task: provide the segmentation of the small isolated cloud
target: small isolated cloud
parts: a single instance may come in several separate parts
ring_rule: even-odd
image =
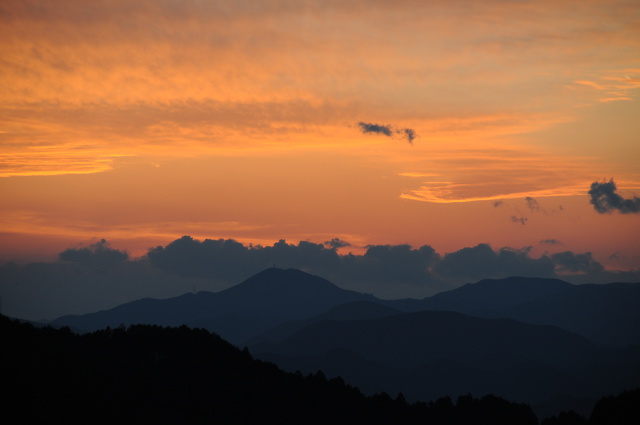
[[[409,128],[399,128],[389,125],[383,125],[379,124],[362,122],[358,122],[358,126],[363,134],[380,134],[388,137],[392,137],[397,136],[402,138],[406,140],[409,144],[413,144],[413,140],[417,137],[415,131]]]
[[[531,197],[526,197],[525,199],[527,203],[528,208],[533,212],[536,212],[540,211],[541,208],[538,202],[538,201]]]
[[[358,124],[363,134],[372,133],[382,134],[386,136],[391,137],[393,132],[389,125],[382,125],[370,123],[360,122]]]
[[[640,213],[640,198],[633,196],[633,198],[625,199],[623,197],[616,193],[617,189],[615,182],[611,179],[607,182],[593,182],[588,193],[591,198],[589,203],[593,204],[596,211],[601,214],[610,213],[616,210],[623,214]]]
[[[401,129],[401,131],[406,139],[410,144],[413,144],[413,140],[415,139],[416,135],[415,131],[413,129],[405,128],[403,129]]]
[[[544,239],[540,241],[540,244],[551,245],[563,245],[563,242],[560,241],[555,239]]]
[[[337,249],[345,247],[351,246],[351,244],[338,238],[334,238],[329,241],[324,241],[324,245],[329,247],[333,249]]]
[[[494,201],[493,204],[494,208],[497,208],[503,205],[504,202],[501,200],[497,200],[499,201]]]
[[[527,217],[523,217],[511,216],[510,218],[512,222],[517,223],[521,223],[519,224],[525,225],[528,220],[528,218]]]

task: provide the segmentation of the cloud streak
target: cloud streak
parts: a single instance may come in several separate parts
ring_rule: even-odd
[[[611,213],[616,210],[623,214],[631,214],[640,213],[640,198],[634,195],[632,198],[626,199],[621,196],[617,193],[617,187],[613,179],[608,181],[598,182],[593,182],[588,193],[590,196],[590,202],[599,214]]]

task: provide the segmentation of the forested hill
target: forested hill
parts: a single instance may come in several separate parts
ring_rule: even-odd
[[[327,380],[322,373],[305,376],[282,372],[273,365],[253,359],[247,351],[241,351],[208,331],[183,327],[135,326],[97,331],[79,336],[66,329],[39,328],[2,317],[0,321],[2,340],[2,384],[7,394],[3,399],[4,417],[13,417],[16,423],[122,423],[187,424],[195,423],[238,424],[342,424],[364,423],[371,424],[536,424],[537,420],[529,406],[514,403],[492,396],[476,399],[464,395],[455,404],[448,398],[431,403],[408,404],[402,396],[392,398],[386,394],[366,397],[339,379]]]
[[[383,393],[366,398],[358,389],[347,385],[339,378],[327,380],[321,372],[305,376],[298,373],[285,373],[271,364],[256,360],[245,350],[240,350],[206,330],[184,327],[174,328],[146,325],[106,329],[83,335],[74,334],[67,328],[36,327],[0,316],[2,347],[0,351],[1,377],[4,392],[2,413],[17,423],[69,423],[238,424],[351,424],[355,423],[386,424],[500,425],[537,424],[537,419],[528,405],[510,402],[491,395],[476,399],[469,395],[459,397],[455,403],[447,397],[433,402],[408,404],[401,394],[393,397]],[[616,399],[609,399],[593,425],[605,424],[612,413],[628,416],[625,409],[637,404],[637,392],[626,394],[621,409]],[[554,424],[563,424],[564,418],[551,418]]]

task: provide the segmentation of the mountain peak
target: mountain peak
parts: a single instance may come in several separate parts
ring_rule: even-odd
[[[322,278],[297,269],[290,268],[286,269],[271,267],[260,272],[247,279],[241,283],[224,291],[228,293],[240,294],[244,293],[253,296],[263,293],[273,294],[275,292],[280,292],[289,294],[312,293],[316,292],[327,293],[332,293],[343,291],[332,283]]]

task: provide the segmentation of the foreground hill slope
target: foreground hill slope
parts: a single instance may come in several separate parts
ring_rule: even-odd
[[[374,361],[393,366],[416,366],[437,360],[447,359],[485,367],[506,367],[525,362],[536,360],[559,366],[578,365],[593,361],[603,353],[600,349],[581,336],[564,331],[557,327],[533,325],[506,319],[483,319],[452,312],[425,311],[423,312],[399,314],[371,320],[323,321],[311,325],[274,346],[274,351],[293,356],[304,356],[335,349],[342,349],[356,352]]]
[[[409,400],[429,400],[441,396],[472,392],[476,395],[492,394],[533,404],[564,396],[595,401],[600,397],[640,385],[640,346],[617,350],[601,348],[580,335],[568,332],[554,326],[529,324],[509,319],[491,319],[474,317],[446,311],[426,311],[399,314],[368,320],[332,320],[315,322],[281,341],[263,342],[250,347],[251,352],[260,358],[274,362],[285,370],[309,372],[321,369],[329,376],[339,376],[368,393],[383,391],[402,392]],[[573,408],[570,402],[559,408]]]
[[[455,405],[450,399],[442,399],[434,403],[409,404],[401,397],[394,399],[384,394],[368,398],[339,379],[328,380],[320,373],[307,376],[284,373],[271,364],[261,362],[205,330],[138,325],[127,328],[107,329],[84,335],[73,334],[68,329],[38,328],[0,316],[0,331],[4,344],[0,354],[3,389],[3,414],[16,423],[40,423],[101,424],[124,423],[185,424],[344,424],[420,424],[447,425],[454,424],[535,425],[538,421],[529,407],[492,396],[475,399],[470,396],[460,397]]]

